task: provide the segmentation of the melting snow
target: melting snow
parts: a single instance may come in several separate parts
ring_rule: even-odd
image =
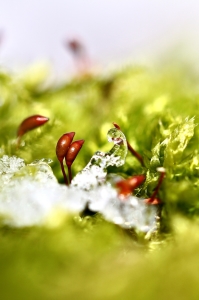
[[[80,213],[87,207],[92,211],[101,213],[105,219],[119,225],[124,228],[134,228],[146,232],[155,228],[157,211],[155,206],[145,204],[144,200],[131,196],[123,201],[118,197],[117,191],[107,179],[107,167],[111,165],[120,166],[124,164],[127,152],[127,146],[125,137],[120,130],[113,128],[108,133],[108,140],[115,144],[108,153],[96,152],[86,167],[80,172],[76,176],[69,187],[59,184],[53,173],[48,161],[44,159],[26,165],[22,158],[14,157],[9,157],[4,155],[0,160],[0,186],[1,190],[0,199],[0,216],[4,224],[18,227],[23,226],[41,225],[45,223],[49,215],[53,213],[57,208],[67,213]]]

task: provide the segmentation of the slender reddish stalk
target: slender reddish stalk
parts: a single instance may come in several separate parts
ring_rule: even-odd
[[[128,149],[131,153],[132,155],[136,157],[139,162],[140,162],[143,167],[144,165],[143,157],[136,151],[134,149],[127,140],[127,145]],[[118,129],[119,130],[121,130],[120,126],[118,124],[114,123],[113,122],[114,127]]]
[[[72,179],[72,175],[71,166],[68,165],[68,167],[67,165],[68,171],[69,183],[71,183]]]
[[[151,197],[147,199],[145,199],[145,201],[146,203],[155,205],[157,204],[161,204],[161,200],[160,199],[156,197],[159,191],[161,185],[165,176],[166,172],[164,168],[160,168],[156,169],[160,172],[161,172],[157,185]]]
[[[127,142],[128,150],[130,151],[132,155],[136,157],[139,162],[140,162],[142,166],[144,166],[144,162],[142,157],[138,152],[134,150],[128,141]]]
[[[150,198],[150,202],[154,202],[153,201],[156,197],[158,193],[159,190],[164,178],[166,173],[165,170],[162,170],[160,176],[156,187],[151,197]]]
[[[60,164],[62,172],[64,179],[64,180],[67,186],[69,184],[68,181],[68,179],[66,175],[63,163],[63,161],[60,161]]]

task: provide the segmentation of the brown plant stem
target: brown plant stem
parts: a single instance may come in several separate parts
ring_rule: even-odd
[[[63,163],[63,161],[60,161],[61,168],[64,179],[64,180],[67,186],[69,184],[68,181],[65,171]]]
[[[166,172],[164,171],[162,171],[159,178],[157,185],[151,197],[150,198],[150,202],[153,202],[157,195],[161,185],[165,176]]]
[[[67,165],[68,171],[69,180],[69,184],[71,184],[72,178],[71,166]]]
[[[135,158],[140,162],[143,167],[145,166],[144,163],[143,157],[136,151],[134,149],[127,140],[127,145],[128,149]],[[113,123],[114,127],[118,129],[119,130],[121,130],[120,126],[116,123]]]
[[[144,164],[143,157],[136,151],[134,149],[127,140],[128,151],[129,150],[133,156],[135,156],[136,159],[140,162],[142,166],[146,166]]]

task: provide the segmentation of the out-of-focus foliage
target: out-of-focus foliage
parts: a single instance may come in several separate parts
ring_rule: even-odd
[[[125,177],[135,174],[146,174],[146,181],[143,186],[137,189],[137,195],[149,197],[157,183],[158,178],[157,167],[163,166],[167,173],[159,195],[164,204],[162,213],[161,234],[148,239],[131,232],[126,232],[104,221],[98,216],[68,218],[56,228],[34,228],[24,229],[0,228],[0,293],[1,299],[141,299],[198,299],[199,295],[197,270],[199,245],[198,231],[199,193],[199,75],[187,68],[177,67],[158,70],[150,70],[139,67],[130,67],[105,75],[75,78],[61,85],[49,85],[43,73],[33,69],[34,73],[29,72],[24,76],[14,76],[1,71],[0,78],[0,112],[1,122],[0,131],[1,155],[17,155],[29,163],[37,159],[47,158],[53,160],[52,168],[59,181],[64,182],[55,151],[57,140],[66,132],[76,131],[75,139],[84,139],[85,143],[73,166],[74,175],[81,170],[88,162],[96,150],[107,151],[111,148],[106,139],[106,132],[112,127],[111,122],[117,122],[131,144],[144,157],[145,167],[141,166],[129,153],[125,165],[118,168],[110,168],[109,172],[117,172]],[[35,113],[51,118],[44,126],[24,134],[20,147],[16,148],[16,135],[17,129],[22,120]]]

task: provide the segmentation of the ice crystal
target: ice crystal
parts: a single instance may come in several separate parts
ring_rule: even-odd
[[[51,214],[57,209],[64,211],[66,213],[78,213],[83,210],[85,206],[85,202],[83,201],[79,192],[65,186],[61,185],[54,181],[46,182],[45,183],[34,180],[30,178],[24,178],[19,181],[15,180],[9,188],[7,187],[3,189],[0,195],[0,207],[1,217],[4,223],[5,224],[18,227],[25,226],[40,225],[45,224],[47,217]]]
[[[15,157],[10,157],[6,156],[0,160],[2,165],[1,170],[1,175],[10,175],[8,185],[8,181],[2,181],[0,197],[0,216],[4,223],[13,226],[28,226],[44,224],[47,217],[57,208],[72,213],[78,213],[85,208],[86,197],[84,201],[80,194],[80,191],[76,191],[71,187],[69,188],[58,183],[56,178],[53,173],[51,167],[47,164],[51,161],[44,159],[38,160],[26,165],[22,159]]]
[[[107,184],[102,186],[97,187],[89,192],[90,199],[88,205],[89,209],[92,211],[100,212],[106,220],[110,221],[126,229],[131,228],[136,228],[141,231],[146,232],[150,230],[156,226],[156,219],[157,211],[156,207],[151,205],[147,205],[144,201],[144,199],[140,199],[134,196],[130,196],[123,201],[118,197],[116,189],[111,186]]]
[[[90,161],[84,169],[76,175],[76,176],[72,181],[72,185],[85,190],[88,190],[96,186],[105,182],[107,174],[107,170],[108,166],[114,166],[118,167],[123,165],[125,163],[125,159],[127,154],[127,144],[126,139],[123,133],[119,129],[113,128],[108,131],[107,137],[109,142],[113,142],[115,144],[110,151],[106,153],[98,151],[94,154]]]
[[[25,166],[25,164],[24,160],[15,156],[10,157],[6,155],[4,155],[0,160],[0,186],[2,186],[9,183],[12,177],[13,177],[15,173]]]
[[[115,187],[115,180],[118,180],[117,176],[107,179],[107,166],[120,166],[124,164],[127,152],[127,144],[124,134],[119,130],[114,128],[108,131],[108,141],[115,143],[110,152],[104,153],[99,151],[95,153],[86,167],[79,173],[76,176],[69,187],[58,183],[49,164],[52,161],[44,159],[38,160],[26,165],[21,158],[4,156],[0,160],[1,191],[0,196],[0,217],[4,223],[13,226],[28,226],[45,224],[46,221],[51,214],[58,209],[65,213],[79,213],[83,211],[88,207],[91,211],[100,213],[106,220],[114,223],[124,228],[135,228],[141,231],[146,232],[155,228],[157,211],[155,207],[145,204],[144,200],[131,196],[127,197],[125,200],[121,200]]]

